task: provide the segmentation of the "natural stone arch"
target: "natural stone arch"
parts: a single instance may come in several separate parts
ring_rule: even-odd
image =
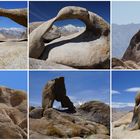
[[[26,27],[27,27],[27,9],[26,8],[20,9],[6,9],[0,8],[0,16],[3,16],[9,18],[17,23],[22,25]]]
[[[74,111],[75,109],[75,108],[69,97],[66,94],[66,90],[65,86],[64,77],[59,77],[57,78],[56,78],[52,80],[48,81],[43,90],[42,95],[42,107],[44,110],[50,108],[52,108],[54,103],[54,101],[60,102],[62,107],[64,108],[68,108],[70,111]]]
[[[99,49],[100,52],[105,52],[105,56],[103,55],[102,54],[102,58],[97,59],[100,61],[101,59],[101,63],[107,61],[109,57],[109,36],[110,32],[109,25],[105,20],[96,14],[87,10],[87,9],[79,7],[72,6],[68,6],[68,7],[63,8],[58,12],[57,16],[42,24],[37,28],[33,31],[32,31],[30,35],[29,46],[29,56],[32,58],[37,58],[37,59],[41,57],[44,59],[44,56],[41,56],[45,49],[48,49],[49,47],[48,48],[44,46],[43,37],[51,28],[53,26],[54,22],[69,19],[78,19],[85,23],[86,27],[85,31],[84,32],[82,31],[79,35],[79,39],[86,39],[86,36],[89,40],[89,35],[91,40],[90,40],[87,41],[95,40],[99,38],[103,38],[102,39],[101,43],[97,42],[98,46],[102,46]],[[69,66],[74,64],[75,63],[71,62],[73,64],[67,64],[67,62],[64,62]],[[98,53],[94,54],[91,55],[97,55]],[[97,63],[98,65],[98,62],[94,62],[92,63]],[[62,63],[60,62],[55,62],[58,63]],[[91,64],[86,64],[89,65],[93,65]],[[79,63],[83,63],[83,64],[85,63],[81,62]],[[90,58],[89,58],[87,59],[92,59]],[[91,34],[92,32],[92,35],[89,34]],[[68,61],[70,62],[69,59]],[[107,55],[107,59],[106,57]],[[82,40],[81,41],[82,43]],[[100,56],[101,58],[101,55]]]

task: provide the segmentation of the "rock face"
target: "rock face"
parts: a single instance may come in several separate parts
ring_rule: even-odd
[[[52,108],[53,106],[54,99],[55,100],[61,102],[61,106],[64,108],[68,108],[69,110],[73,111],[75,108],[73,104],[69,98],[66,94],[66,90],[64,81],[64,77],[60,77],[58,78],[57,78],[53,80],[48,81],[43,90],[42,97],[42,107],[43,109]]]
[[[139,64],[140,60],[140,29],[133,37],[130,42],[129,46],[123,56],[121,60],[116,58],[113,58],[113,63],[112,67],[115,69],[140,69],[140,62]]]
[[[49,32],[46,33],[43,37],[43,41],[44,43],[48,43],[55,39],[60,38],[58,37],[62,37],[61,36],[60,32],[59,32],[57,27],[54,25],[53,25]],[[29,29],[30,33],[42,24],[45,22],[34,22],[30,24]]]
[[[93,101],[86,103],[80,106],[79,111],[80,112],[81,112],[83,116],[85,116],[88,120],[98,123],[105,125],[108,129],[109,131],[110,127],[110,107],[107,105],[101,102],[97,101]],[[107,113],[104,113],[105,112]]]
[[[140,129],[140,91],[139,91],[136,96],[135,101],[135,105],[133,113],[132,121],[129,126],[129,127],[131,130],[135,130]]]
[[[123,56],[122,60],[126,61],[127,60],[131,60],[135,62],[140,62],[140,29],[133,37],[130,42],[129,46],[126,51],[124,55]]]
[[[27,137],[27,101],[27,96],[25,92],[19,90],[15,90],[8,88],[4,87],[0,87],[0,139],[26,139]]]
[[[99,105],[102,108],[106,108],[107,105],[104,104],[99,102],[94,102],[94,104],[93,106],[93,102],[89,102],[78,108],[77,107],[76,113],[68,113],[57,110],[51,108],[47,109],[47,107],[44,111],[42,118],[38,119],[30,118],[30,138],[45,138],[80,138],[78,139],[85,138],[94,138],[105,139],[109,139],[109,129],[104,125],[103,124],[101,116],[107,114],[108,113],[100,109],[100,115],[99,114],[99,112],[95,112],[96,108],[100,108]],[[105,125],[106,124],[108,123],[110,119],[108,117],[104,118],[104,122],[106,121]],[[101,117],[98,118],[94,116],[96,116],[96,115]],[[90,109],[88,111],[88,109],[90,105]],[[92,120],[94,117],[94,121]],[[87,107],[87,111],[86,109]]]
[[[37,28],[33,31],[32,31],[30,35],[29,52],[29,56],[32,58],[41,59],[59,64],[60,64],[76,68],[109,68],[109,39],[110,31],[108,23],[105,21],[100,17],[84,8],[72,6],[68,6],[68,7],[63,8],[58,12],[57,16],[42,24]],[[86,27],[87,28],[83,31],[69,36],[56,39],[48,44],[44,44],[43,40],[43,36],[49,32],[55,22],[58,21],[64,20],[66,19],[78,19],[85,23]],[[76,54],[78,55],[73,55]]]
[[[6,9],[0,8],[0,16],[2,16],[7,17],[11,19],[19,24],[23,25],[23,26],[27,27],[27,9]]]
[[[113,123],[113,130],[112,134],[114,139],[140,139],[140,134],[139,136],[140,132],[140,92],[138,92],[137,96],[136,94],[135,102],[135,106],[133,111],[126,114],[122,117],[116,121],[114,122]]]

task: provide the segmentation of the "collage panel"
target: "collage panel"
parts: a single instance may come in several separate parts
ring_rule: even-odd
[[[108,71],[48,71],[30,71],[29,78],[29,91],[30,95],[29,100],[30,104],[29,113],[29,139],[47,139],[66,138],[79,139],[83,138],[88,139],[110,139],[110,72]]]
[[[112,63],[112,68],[115,69],[140,69],[140,22],[139,13],[140,5],[140,1],[113,1],[112,4],[112,58],[113,56]]]
[[[30,1],[29,4],[30,8],[29,9],[29,33],[30,31],[29,38],[30,38],[29,45],[29,54],[30,60],[29,65],[30,69],[110,69],[110,2],[108,1],[48,1]]]
[[[139,82],[140,84],[140,79],[138,78],[140,75],[140,71],[113,71],[112,76],[112,109],[113,107],[112,112],[112,138],[115,139],[140,139],[140,87]]]
[[[25,71],[0,71],[0,139],[27,139],[28,132],[27,127],[27,85],[27,72]]]
[[[27,10],[27,1],[0,1],[0,69],[27,69],[27,57],[28,59],[27,52]]]

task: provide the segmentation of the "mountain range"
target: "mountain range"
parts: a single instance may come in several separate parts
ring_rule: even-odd
[[[26,32],[25,34],[26,30],[25,29],[19,28],[0,28],[0,37],[1,41],[3,39],[7,40],[5,39],[19,39],[23,38],[24,35],[25,37]]]
[[[85,27],[81,27],[72,25],[73,24],[69,24],[61,27],[58,27],[58,29],[60,32],[62,36],[69,35],[83,30]]]
[[[135,24],[131,23],[133,24],[121,25],[113,24],[112,27],[112,57],[121,58],[128,47],[131,39],[134,35],[140,28],[140,24]]]

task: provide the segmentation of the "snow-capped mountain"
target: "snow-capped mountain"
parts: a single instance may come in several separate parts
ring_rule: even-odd
[[[60,27],[58,28],[62,36],[63,35],[64,36],[65,35],[69,35],[83,30],[85,27],[81,27],[72,25],[73,24],[69,24],[67,25],[66,25],[62,27]]]
[[[76,101],[78,102],[74,102],[74,106],[79,107],[87,101]]]
[[[24,35],[26,31],[24,30],[26,29],[18,28],[0,28],[0,34],[6,38],[7,39],[21,39]]]

